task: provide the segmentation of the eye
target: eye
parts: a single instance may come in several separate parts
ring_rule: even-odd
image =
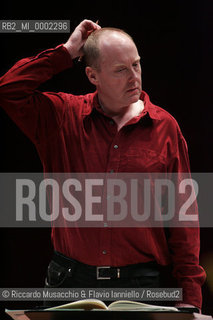
[[[133,67],[137,68],[138,66],[139,68],[140,63],[139,62],[135,62],[133,65]]]
[[[127,68],[123,67],[116,70],[116,72],[119,72],[117,73],[127,70],[125,69]]]

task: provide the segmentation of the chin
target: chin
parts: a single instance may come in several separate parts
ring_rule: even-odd
[[[134,103],[138,101],[140,97],[140,95],[135,95],[131,97],[127,100],[129,100],[129,104]]]
[[[127,99],[130,101],[131,99],[131,103],[137,102],[139,100],[141,93],[142,92],[138,90],[136,91],[135,92],[128,95]]]

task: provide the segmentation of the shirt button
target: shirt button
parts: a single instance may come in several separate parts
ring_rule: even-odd
[[[107,252],[108,251],[104,250],[101,252],[105,255]]]
[[[118,145],[114,145],[114,149],[118,149]]]
[[[112,120],[109,121],[110,125],[114,125],[114,121]]]

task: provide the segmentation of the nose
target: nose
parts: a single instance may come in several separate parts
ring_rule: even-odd
[[[130,70],[129,68],[129,77],[128,78],[130,83],[135,81],[139,79],[139,72],[135,70],[133,69],[135,68],[131,68]]]

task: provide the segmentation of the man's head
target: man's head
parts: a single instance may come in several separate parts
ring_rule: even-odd
[[[103,101],[108,104],[119,106],[125,106],[138,101],[141,91],[141,75],[140,58],[135,44],[131,37],[122,30],[113,28],[103,28],[93,32],[88,38],[84,46],[85,61],[87,65],[86,69],[86,73],[90,82],[94,84],[98,90],[99,98]]]
[[[92,67],[96,69],[100,69],[100,57],[101,53],[100,51],[99,42],[101,38],[108,34],[117,33],[123,35],[124,35],[133,41],[132,37],[123,30],[122,29],[114,28],[106,27],[108,28],[102,28],[92,32],[86,41],[84,46],[83,49],[84,54],[84,58],[86,65]]]

